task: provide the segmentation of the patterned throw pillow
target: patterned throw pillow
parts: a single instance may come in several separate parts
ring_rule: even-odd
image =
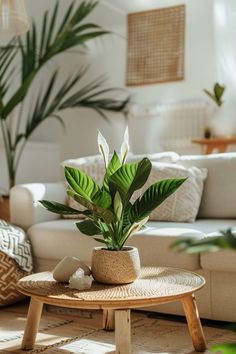
[[[194,222],[197,216],[201,200],[205,180],[207,176],[207,169],[194,167],[188,168],[175,164],[162,163],[154,162],[152,170],[148,180],[142,189],[136,192],[135,193],[132,201],[136,200],[140,194],[144,192],[148,187],[157,181],[172,178],[183,178],[188,177],[184,184],[172,195],[168,198],[158,207],[154,211],[150,216],[150,220],[160,221],[181,222]]]
[[[28,273],[19,268],[18,264],[10,257],[4,253],[0,251],[0,307],[10,305],[19,301],[25,298],[25,296],[16,290],[16,284],[20,279],[28,274]]]
[[[10,224],[3,220],[0,220],[0,306],[6,306],[21,300],[25,297],[16,290],[16,285],[17,281],[26,275],[31,273],[33,268],[32,263],[31,247],[24,231],[20,228],[11,224]]]

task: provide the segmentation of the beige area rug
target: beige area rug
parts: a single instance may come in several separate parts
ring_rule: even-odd
[[[113,354],[115,349],[114,342],[114,333],[110,332],[106,332],[101,329],[101,312],[79,312],[72,314],[57,314],[48,312],[44,312],[41,320],[39,332],[37,338],[35,349],[27,352],[19,350],[26,318],[25,311],[14,312],[13,310],[9,310],[5,311],[0,309],[0,354],[20,354],[24,353],[33,354],[39,353],[46,354]],[[146,314],[137,312],[132,312],[132,344],[133,354],[148,354],[152,353],[161,354],[193,354],[194,352],[186,324],[184,323],[170,321],[163,319],[157,319],[149,318]],[[216,343],[231,342],[235,342],[235,334],[230,331],[222,329],[209,327],[204,327],[204,332],[209,346]],[[206,353],[210,353],[209,349]]]

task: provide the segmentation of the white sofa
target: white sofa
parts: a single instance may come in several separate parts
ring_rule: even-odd
[[[197,293],[200,315],[204,318],[231,321],[236,321],[236,252],[230,251],[222,251],[215,253],[189,255],[185,253],[174,253],[169,247],[172,242],[183,236],[204,237],[220,230],[231,227],[236,229],[236,153],[225,154],[186,156],[178,157],[176,162],[182,165],[203,167],[208,169],[208,175],[205,186],[197,220],[193,223],[155,222],[148,222],[149,228],[141,232],[130,240],[129,244],[139,247],[142,265],[154,265],[178,267],[194,271],[204,276],[206,280],[206,286]],[[42,199],[55,200],[62,203],[66,202],[66,189],[64,181],[56,183],[35,183],[15,186],[10,192],[11,221],[26,230],[31,241],[36,271],[41,271],[52,269],[59,260],[68,255],[73,255],[88,263],[90,262],[92,248],[97,244],[93,238],[80,234],[74,225],[74,220],[61,219],[58,215],[43,210],[35,201]],[[176,303],[154,307],[154,311],[178,314],[183,314],[181,305]]]

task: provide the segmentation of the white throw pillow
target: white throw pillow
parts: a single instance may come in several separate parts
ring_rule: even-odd
[[[172,178],[188,178],[180,188],[168,198],[158,207],[153,212],[150,217],[150,220],[180,222],[194,222],[198,213],[202,195],[205,180],[207,176],[207,169],[202,169],[195,167],[186,168],[180,165],[154,162],[152,170],[148,180],[142,189],[136,192],[133,198],[133,201],[151,185],[160,180]]]

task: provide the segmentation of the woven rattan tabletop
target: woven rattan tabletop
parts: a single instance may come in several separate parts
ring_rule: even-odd
[[[193,293],[204,286],[205,282],[204,278],[192,272],[180,269],[164,267],[147,267],[142,268],[141,275],[138,280],[131,284],[121,285],[106,285],[93,282],[91,289],[82,291],[74,289],[69,289],[68,284],[56,282],[53,278],[51,272],[36,273],[23,278],[18,283],[18,290],[23,293],[39,300],[45,303],[66,307],[89,308],[131,308],[147,306],[175,301]]]

